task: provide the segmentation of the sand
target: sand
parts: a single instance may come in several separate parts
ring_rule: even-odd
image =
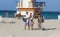
[[[9,18],[4,18],[2,19],[6,22],[5,23],[1,23],[1,20],[0,23],[0,37],[60,37],[59,33],[60,35],[60,24],[58,20],[54,19],[45,20],[44,24],[43,22],[45,28],[47,29],[43,31],[41,30],[36,29],[38,28],[37,25],[37,19],[34,19],[35,24],[34,25],[34,30],[24,30],[24,23],[22,19]],[[13,21],[13,23],[10,22]]]

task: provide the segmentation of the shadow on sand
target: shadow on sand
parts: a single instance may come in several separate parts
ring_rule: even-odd
[[[10,24],[15,24],[17,22],[10,22]]]
[[[45,28],[43,29],[47,31],[48,30],[55,30],[57,28],[46,28],[48,29]],[[32,30],[39,30],[41,29],[35,28]]]
[[[46,28],[48,29],[44,29],[47,30],[55,30],[57,28]]]
[[[33,30],[40,30],[37,28],[33,28]]]

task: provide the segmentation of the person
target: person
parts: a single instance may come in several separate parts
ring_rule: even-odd
[[[41,16],[39,14],[38,19],[38,28],[40,31],[41,25],[40,21],[41,19],[40,20]]]
[[[33,20],[33,15],[34,14],[30,13],[30,20]]]
[[[8,12],[6,12],[6,17],[8,17]]]
[[[41,26],[41,30],[45,30],[44,26],[43,25],[44,21],[44,17],[42,15],[41,17],[41,21],[40,22]]]
[[[26,18],[24,30],[25,30],[27,25],[28,25],[28,30],[30,30],[29,21],[30,16],[29,15],[27,11],[26,13],[26,17],[24,18]]]
[[[33,30],[33,27],[34,23],[32,19],[29,24],[30,24],[31,30]]]
[[[14,17],[16,18],[16,13],[14,13]]]

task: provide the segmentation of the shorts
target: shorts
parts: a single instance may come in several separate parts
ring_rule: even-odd
[[[29,22],[25,22],[25,25],[29,25]]]

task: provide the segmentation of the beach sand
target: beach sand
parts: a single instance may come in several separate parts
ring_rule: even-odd
[[[60,37],[59,33],[60,35],[60,25],[59,21],[54,19],[46,20],[45,19],[44,26],[44,27],[47,29],[43,31],[41,30],[36,29],[38,28],[37,23],[37,19],[34,19],[35,24],[34,25],[34,30],[24,30],[24,23],[22,19],[9,18],[3,18],[3,20],[7,23],[0,23],[0,37]],[[11,23],[12,20],[14,23]]]

